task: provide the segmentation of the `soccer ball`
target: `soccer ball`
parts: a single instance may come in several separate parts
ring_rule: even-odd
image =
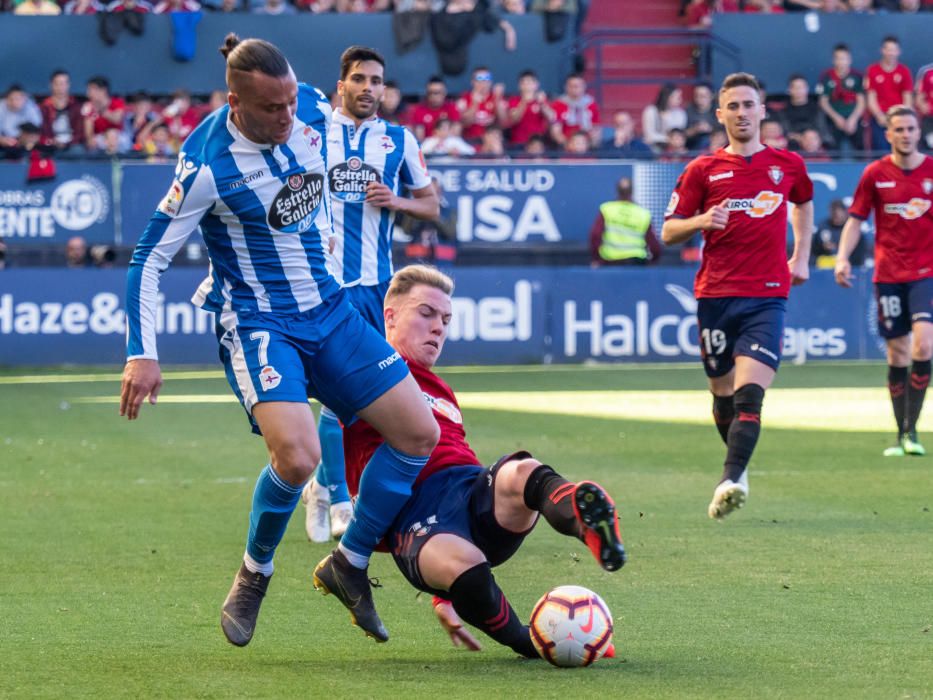
[[[531,638],[539,654],[551,664],[562,667],[580,667],[589,665],[604,655],[611,644],[613,632],[612,616],[604,601],[594,592],[581,586],[560,586],[545,594],[534,607],[530,620]]]

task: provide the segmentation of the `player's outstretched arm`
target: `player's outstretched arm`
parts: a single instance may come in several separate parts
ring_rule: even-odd
[[[796,285],[801,285],[809,279],[809,260],[812,242],[814,209],[812,200],[794,206],[791,215],[791,222],[794,238],[794,248],[793,253],[788,263],[791,275],[791,284]]]
[[[150,404],[155,405],[162,383],[161,371],[157,360],[140,358],[129,360],[126,364],[123,372],[119,416],[125,416],[130,420],[137,419],[142,402],[148,397]]]
[[[848,288],[852,286],[853,275],[849,259],[861,236],[861,220],[850,215],[843,228],[838,250],[834,272],[835,280],[840,286]]]
[[[435,596],[433,602],[434,612],[440,624],[447,633],[455,647],[463,646],[471,651],[478,651],[482,648],[480,643],[469,631],[463,627],[463,622],[455,611],[451,602]]]

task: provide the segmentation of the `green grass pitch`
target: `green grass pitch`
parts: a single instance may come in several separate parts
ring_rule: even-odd
[[[261,440],[251,435],[219,372],[168,374],[159,406],[145,406],[136,424],[117,418],[118,374],[73,371],[22,378],[7,370],[0,380],[0,697],[335,698],[933,698],[933,457],[884,460],[880,455],[893,436],[882,365],[785,366],[765,401],[762,438],[751,464],[749,504],[723,524],[705,517],[725,452],[711,421],[700,367],[499,368],[441,370],[461,397],[472,446],[486,463],[509,451],[525,448],[569,477],[603,482],[619,504],[630,563],[616,575],[601,571],[581,544],[556,535],[542,522],[519,553],[495,574],[523,619],[547,588],[572,582],[602,594],[615,617],[617,657],[577,671],[519,659],[485,638],[480,654],[453,648],[433,619],[428,599],[409,588],[386,555],[377,555],[371,568],[382,584],[375,596],[392,641],[377,646],[349,623],[343,607],[311,590],[310,570],[329,548],[306,542],[300,508],[276,557],[277,568],[252,644],[241,650],[224,642],[218,613],[242,554],[252,487],[266,456]],[[933,448],[933,402],[921,426]]]

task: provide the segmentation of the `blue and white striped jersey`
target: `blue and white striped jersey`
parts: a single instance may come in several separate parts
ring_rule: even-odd
[[[299,83],[298,103],[291,136],[285,145],[258,145],[245,138],[231,121],[228,105],[212,113],[189,135],[182,148],[171,187],[138,242],[129,268],[127,300],[127,358],[156,358],[155,318],[159,277],[192,231],[200,225],[210,261],[210,272],[192,298],[194,304],[211,311],[294,313],[314,308],[340,289],[326,256],[327,240],[333,235],[326,173],[327,153],[326,135],[333,113],[324,95],[315,88]]]
[[[357,128],[353,120],[336,110],[328,134],[328,170],[335,231],[337,238],[334,254],[337,275],[346,286],[378,284],[392,278],[391,242],[397,216],[395,212],[364,203],[366,189],[370,182],[382,182],[401,197],[404,187],[415,190],[429,186],[431,181],[416,139],[408,129],[376,118],[365,121]]]

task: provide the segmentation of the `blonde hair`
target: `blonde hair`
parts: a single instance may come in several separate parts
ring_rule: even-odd
[[[454,281],[435,267],[419,264],[404,267],[398,270],[393,276],[385,298],[387,306],[391,300],[409,293],[414,286],[421,284],[438,289],[448,295],[452,294],[454,287]]]

